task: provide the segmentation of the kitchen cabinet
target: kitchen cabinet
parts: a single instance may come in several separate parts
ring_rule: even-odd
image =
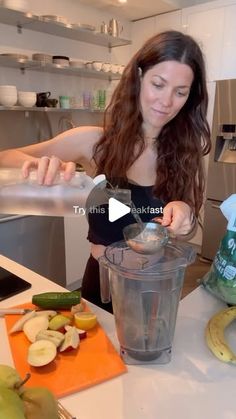
[[[236,78],[236,58],[235,49],[236,29],[235,25],[236,13],[236,5],[232,5],[224,8],[224,29],[222,45],[221,64],[220,75],[219,79],[227,79]]]
[[[132,54],[136,53],[145,41],[153,35],[155,34],[155,17],[152,17],[145,19],[134,22],[133,21],[132,27],[132,31],[131,35],[132,39]]]
[[[205,56],[207,72],[207,77],[208,81],[218,80],[220,76],[221,56],[222,42],[223,38],[224,24],[224,7],[214,8],[208,10],[199,10],[196,8],[191,8],[183,9],[182,14],[182,24],[188,34],[192,36],[198,41],[200,46],[202,49]]]
[[[66,269],[65,258],[64,235],[64,221],[62,217],[26,216],[6,216],[0,215],[0,254],[4,255],[38,273],[50,279],[60,285],[66,286]]]

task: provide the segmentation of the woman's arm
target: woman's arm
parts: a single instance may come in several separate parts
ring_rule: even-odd
[[[50,140],[20,148],[7,150],[0,152],[0,167],[23,167],[23,175],[27,178],[30,168],[36,168],[38,171],[38,177],[39,183],[43,183],[50,184],[56,173],[59,169],[65,171],[65,177],[71,178],[76,166],[71,162],[82,163],[91,161],[93,154],[93,149],[94,145],[99,139],[103,132],[102,128],[98,127],[89,127],[79,127],[66,131]]]

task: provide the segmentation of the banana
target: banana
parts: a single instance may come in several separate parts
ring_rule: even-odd
[[[215,314],[208,322],[206,327],[205,334],[206,342],[209,348],[216,357],[220,360],[224,362],[236,364],[236,356],[231,349],[227,343],[225,339],[224,332],[225,328],[234,320],[236,319],[236,305],[222,310]]]

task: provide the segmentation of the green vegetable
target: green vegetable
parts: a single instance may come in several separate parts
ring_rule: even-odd
[[[32,303],[36,305],[41,308],[50,309],[69,309],[74,305],[79,304],[81,300],[81,292],[79,291],[73,291],[71,292],[48,292],[40,294],[34,295],[32,298]]]

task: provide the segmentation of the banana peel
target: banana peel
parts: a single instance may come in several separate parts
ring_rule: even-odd
[[[228,363],[236,364],[236,355],[231,349],[225,338],[224,332],[227,327],[236,319],[236,305],[228,308],[221,310],[217,313],[211,317],[207,324],[205,331],[205,337],[207,345],[211,351],[220,361]]]

